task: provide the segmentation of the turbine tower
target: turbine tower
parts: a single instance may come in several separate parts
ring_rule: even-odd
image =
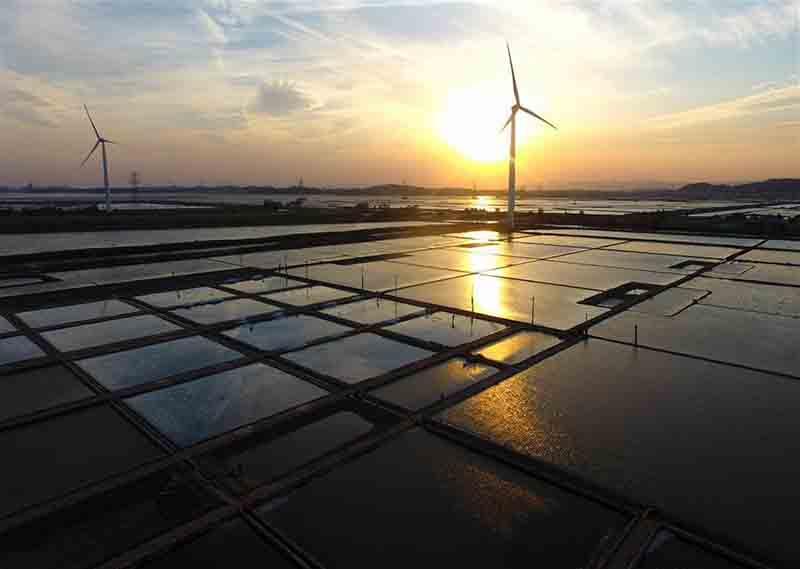
[[[102,154],[102,162],[104,182],[105,192],[105,201],[106,213],[110,213],[110,193],[109,184],[108,167],[106,147],[106,143],[111,144],[115,144],[110,140],[106,139],[101,136],[96,127],[86,105],[84,105],[84,108],[88,117],[97,139],[96,143],[90,152],[81,164],[81,167],[89,160],[99,145],[101,146]]]
[[[511,109],[511,114],[500,132],[504,132],[510,123],[511,127],[511,135],[509,159],[508,205],[508,226],[510,232],[514,229],[514,212],[516,197],[516,118],[518,110],[530,115],[557,130],[557,127],[531,110],[521,105],[513,64],[511,56],[510,47],[507,42],[507,49],[512,77],[514,97],[514,104]]]

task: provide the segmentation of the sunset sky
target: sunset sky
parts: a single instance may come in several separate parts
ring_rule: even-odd
[[[559,126],[558,132],[536,125],[530,117],[520,117],[519,184],[546,185],[752,180],[770,177],[800,177],[800,94],[797,23],[800,0],[516,0],[472,2],[321,0],[1,0],[0,5],[0,185],[45,184],[100,185],[98,159],[77,168],[95,141],[81,104],[88,104],[103,135],[121,144],[110,148],[112,185],[126,185],[130,171],[138,169],[145,184],[293,184],[301,175],[307,185],[366,185],[384,183],[501,188],[505,185],[507,134],[498,134],[513,99],[504,41],[511,42],[523,103]]]

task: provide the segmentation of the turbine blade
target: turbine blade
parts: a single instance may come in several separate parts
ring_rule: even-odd
[[[87,106],[84,104],[85,111],[89,120],[98,140],[102,138],[100,135],[90,114]]]
[[[507,41],[507,49],[509,60],[512,76],[513,88],[515,99],[516,104],[520,106],[520,99],[515,74],[512,57],[511,56],[510,47]]]
[[[524,107],[520,107],[520,110],[536,118],[545,123],[551,127],[556,130],[559,130],[556,126],[545,119],[531,110]]]
[[[513,111],[504,125],[500,130],[500,133],[504,132],[505,130],[512,121],[515,115],[516,111]]]
[[[90,152],[87,156],[82,162],[80,166],[82,167],[90,158],[97,148],[101,143],[99,139]]]

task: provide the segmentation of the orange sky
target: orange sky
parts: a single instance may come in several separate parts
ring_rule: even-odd
[[[306,184],[324,186],[399,183],[500,188],[505,186],[508,133],[498,134],[513,99],[504,42],[511,41],[523,103],[559,126],[558,133],[520,117],[519,185],[554,187],[586,182],[596,184],[743,180],[800,175],[800,88],[797,81],[797,0],[774,0],[684,4],[657,0],[621,2],[376,2],[305,0],[289,4],[255,0],[207,1],[182,0],[137,6],[120,0],[74,3],[63,0],[9,1],[0,8],[0,184],[100,184],[99,163],[93,159],[82,169],[76,168],[93,144],[91,129],[81,111],[82,102],[89,105],[104,136],[122,142],[111,149],[112,184],[125,185],[131,170],[139,170],[145,184],[292,184],[302,175]]]

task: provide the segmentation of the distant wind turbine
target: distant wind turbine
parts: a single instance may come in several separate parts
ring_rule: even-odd
[[[531,110],[521,105],[510,49],[510,47],[507,42],[507,50],[511,69],[514,95],[515,101],[512,107],[510,116],[501,130],[503,132],[511,124],[511,134],[509,164],[508,201],[508,221],[509,231],[514,230],[514,213],[516,197],[516,115],[519,110],[530,115],[557,130],[557,127]]]
[[[88,117],[97,139],[96,143],[90,152],[81,164],[81,168],[87,162],[98,147],[101,146],[102,152],[102,161],[105,192],[105,203],[106,213],[110,213],[110,195],[108,169],[108,165],[106,147],[106,143],[111,144],[115,144],[113,141],[103,138],[98,131],[86,105],[84,105],[84,108]]]

